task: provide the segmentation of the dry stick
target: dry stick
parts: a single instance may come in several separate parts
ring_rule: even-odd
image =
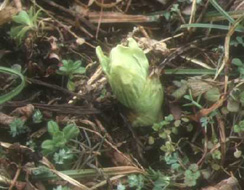
[[[84,42],[86,44],[91,47],[95,49],[95,46],[94,46],[88,42],[86,42],[83,38],[79,37],[73,32],[68,28],[70,27],[68,27],[56,19],[55,18],[54,16],[49,13],[49,12],[44,9],[33,0],[31,0],[33,3],[34,4],[40,9],[44,12],[56,22],[62,27],[66,29],[75,39],[76,37],[76,40],[78,40],[82,39]],[[44,0],[43,0],[43,1],[47,2]]]
[[[238,5],[235,9],[236,10],[240,9],[244,4],[244,1]]]
[[[196,4],[197,4],[196,0],[193,0],[192,3],[191,16],[190,14],[189,24],[190,24],[194,23],[195,19],[195,15],[197,7]],[[189,32],[193,29],[191,28],[187,29],[189,30]]]
[[[207,37],[200,39],[194,40],[194,41],[187,44],[179,48],[178,48],[167,57],[164,60],[164,61],[159,64],[157,72],[159,73],[157,74],[160,74],[166,65],[170,64],[170,62],[180,55],[181,55],[194,47],[192,46],[202,42],[207,42],[205,41],[216,39],[224,36],[222,35],[215,35],[217,36]]]
[[[100,187],[105,185],[106,183],[107,185],[107,180],[105,180],[97,184],[90,188],[92,190],[94,190]],[[118,175],[110,178],[109,177],[109,181],[112,181],[117,180],[127,175]]]
[[[203,9],[201,13],[196,21],[196,23],[200,23],[202,19],[205,14],[205,13],[207,10],[210,0],[208,0],[205,4]]]
[[[225,54],[222,65],[220,67],[216,74],[215,78],[213,79],[215,80],[225,67],[227,72],[228,71],[228,67],[230,48],[230,39],[233,34],[235,31],[235,30],[239,24],[244,18],[244,13],[241,17],[236,20],[234,24],[229,30],[229,31],[226,36],[225,41]],[[226,95],[227,91],[228,80],[229,76],[228,78],[228,73],[225,73],[225,83],[224,92]]]
[[[43,110],[45,110],[59,113],[71,115],[84,115],[97,114],[101,113],[98,109],[89,107],[90,106],[75,106],[67,104],[63,104],[53,105],[45,104],[31,103],[34,107]],[[30,103],[26,102],[19,102],[15,101],[13,102],[9,102],[2,105],[8,107],[13,107],[24,106]]]
[[[69,10],[59,5],[52,1],[46,0],[41,0],[44,2],[54,7],[67,13],[68,13],[74,17],[76,16],[74,11]],[[95,32],[96,28],[96,27],[86,19],[84,17],[83,18],[81,14],[79,14],[79,19],[92,30],[94,30]]]
[[[219,113],[217,116],[217,117],[219,132],[220,140],[221,156],[221,164],[223,165],[225,160],[226,152],[226,140],[225,127],[224,123]]]
[[[11,183],[11,187],[10,185],[9,190],[12,190],[15,185],[18,178],[20,174],[21,168],[19,165],[18,168],[14,178]]]
[[[18,11],[21,11],[22,9],[22,4],[20,0],[14,0],[15,5]]]
[[[97,26],[96,35],[96,39],[98,39],[98,36],[101,24],[103,13],[103,6],[101,6],[101,10],[99,16],[99,20]],[[104,0],[102,0],[102,5],[104,2]],[[95,0],[95,2],[96,2],[96,1]]]
[[[101,138],[104,139],[105,144],[106,143],[113,149],[123,156],[125,159],[126,160],[130,163],[135,167],[137,167],[141,169],[143,172],[144,170],[144,168],[138,163],[137,163],[138,165],[135,164],[131,162],[131,160],[126,156],[116,147],[110,142],[99,133],[93,130],[89,129],[88,129],[84,127],[79,126],[79,128],[83,129],[84,130],[88,131],[95,134]]]
[[[104,4],[104,0],[102,0],[102,3],[101,3],[96,0],[95,1],[96,5],[100,6],[102,8],[111,8],[115,6],[124,0],[117,0],[116,2],[112,3]]]
[[[71,96],[77,95],[79,94],[70,91],[57,85],[52,84],[44,82],[43,81],[31,78],[27,78],[27,82],[28,80],[31,84],[35,84],[47,87],[55,90],[60,91],[66,94],[73,95]]]
[[[132,0],[128,0],[126,7],[124,11],[125,12],[127,12],[128,11],[131,4]]]

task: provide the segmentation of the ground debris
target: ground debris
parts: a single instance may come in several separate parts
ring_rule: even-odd
[[[237,179],[234,177],[230,177],[230,178],[223,180],[216,185],[215,186],[211,186],[204,188],[200,189],[203,190],[240,190],[242,189],[239,184]]]

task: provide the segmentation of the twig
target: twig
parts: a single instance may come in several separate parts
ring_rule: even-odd
[[[21,168],[20,166],[19,166],[16,172],[14,179],[13,179],[9,188],[9,190],[12,190],[15,185],[18,178],[20,174]]]
[[[60,91],[66,94],[74,96],[74,95],[78,95],[79,94],[70,91],[57,85],[44,82],[43,81],[31,78],[27,78],[27,82],[28,81],[32,84],[34,84],[44,86],[55,90]]]

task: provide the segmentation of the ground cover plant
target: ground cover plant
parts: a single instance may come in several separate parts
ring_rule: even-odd
[[[244,45],[244,4],[242,0],[150,0],[73,0],[69,1],[41,0],[4,0],[0,5],[0,163],[0,189],[37,190],[105,189],[112,190],[218,190],[222,189],[239,190],[244,187],[243,178],[244,173],[243,169],[244,95],[244,59],[243,55]]]

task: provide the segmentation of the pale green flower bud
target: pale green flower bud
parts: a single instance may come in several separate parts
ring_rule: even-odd
[[[96,53],[102,67],[102,68],[106,75],[113,92],[119,101],[125,106],[131,110],[130,116],[133,116],[131,121],[133,126],[147,126],[159,121],[162,115],[162,106],[164,93],[163,92],[163,87],[160,82],[159,77],[155,75],[149,77],[149,64],[144,52],[140,49],[138,45],[134,39],[130,38],[128,41],[128,47],[122,45],[118,45],[111,50],[109,57],[105,56],[102,51],[100,47],[96,47]]]

